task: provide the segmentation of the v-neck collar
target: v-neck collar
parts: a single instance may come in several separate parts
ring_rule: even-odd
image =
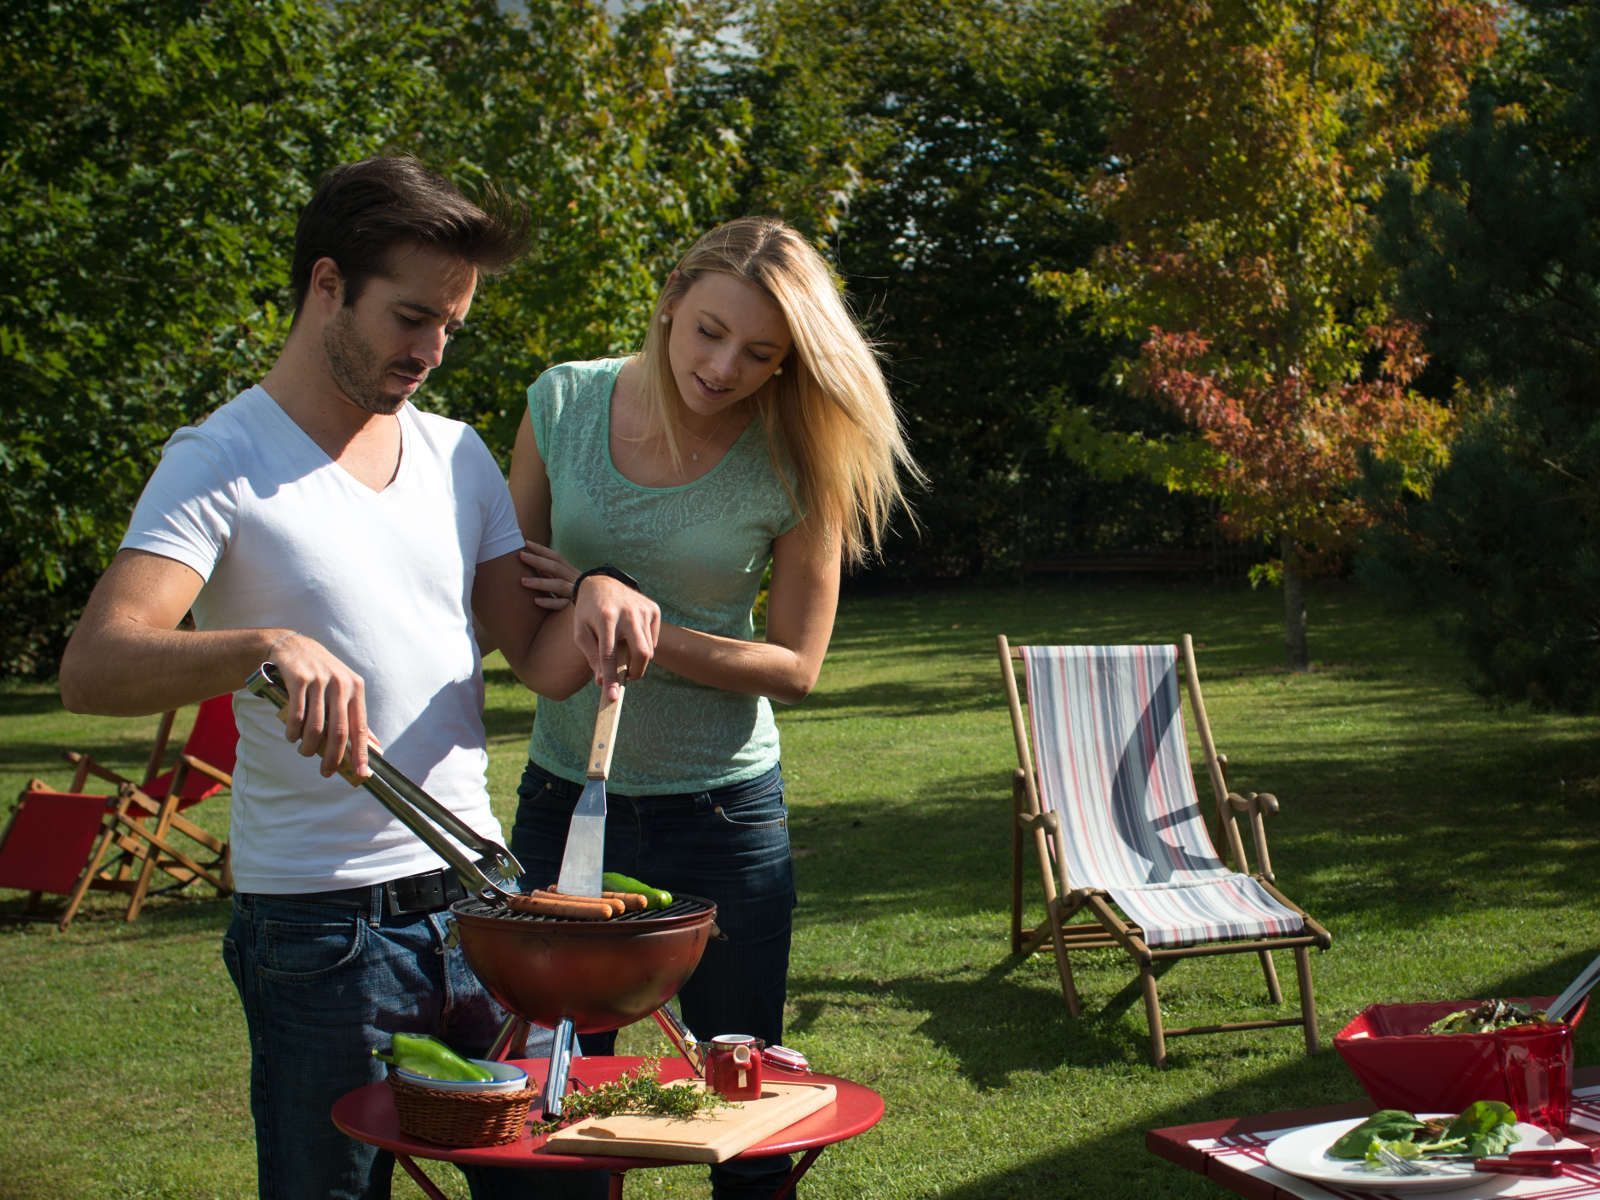
[[[309,451],[329,468],[335,471],[356,490],[375,497],[383,495],[395,488],[405,476],[409,459],[409,433],[407,412],[411,408],[408,400],[395,413],[399,438],[398,456],[393,472],[381,488],[373,488],[332,457],[261,384],[256,384],[254,388],[277,415],[294,433]]]

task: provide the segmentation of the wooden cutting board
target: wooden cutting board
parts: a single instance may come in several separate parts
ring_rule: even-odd
[[[621,1115],[582,1121],[551,1134],[542,1147],[549,1152],[661,1158],[695,1162],[718,1162],[726,1160],[833,1101],[836,1090],[832,1084],[764,1081],[760,1097],[683,1118],[643,1115]],[[692,1079],[678,1085],[704,1090],[704,1080]]]

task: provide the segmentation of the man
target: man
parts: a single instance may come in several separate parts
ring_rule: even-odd
[[[299,219],[292,271],[296,315],[280,355],[262,381],[170,441],[136,508],[122,547],[95,589],[61,662],[61,696],[70,710],[128,715],[155,712],[237,689],[263,660],[276,664],[290,697],[282,720],[270,704],[242,692],[234,701],[240,734],[229,835],[237,891],[223,955],[240,994],[250,1033],[260,1195],[283,1198],[386,1196],[393,1159],[338,1132],[328,1110],[342,1093],[380,1077],[370,1051],[398,1031],[435,1033],[469,1053],[483,1053],[502,1015],[445,937],[445,909],[464,893],[453,873],[370,795],[335,774],[342,759],[366,775],[368,743],[483,835],[502,839],[487,796],[481,657],[473,626],[502,650],[519,679],[546,694],[567,695],[591,674],[614,683],[614,665],[598,651],[624,639],[635,676],[651,657],[660,614],[645,597],[606,575],[588,580],[573,616],[546,614],[520,585],[522,539],[499,467],[472,429],[407,404],[468,315],[479,273],[502,269],[520,254],[526,236],[408,158],[374,158],[337,169],[323,182]],[[486,1174],[472,1183],[478,1197],[505,1183]],[[592,649],[592,664],[576,649],[574,620]],[[195,629],[175,628],[192,610]]]

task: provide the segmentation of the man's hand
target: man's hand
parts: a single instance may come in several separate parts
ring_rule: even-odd
[[[298,741],[300,755],[321,758],[321,775],[331,777],[348,754],[358,778],[369,776],[368,749],[372,742],[366,716],[363,678],[314,639],[296,632],[279,639],[271,650],[271,659],[284,683],[289,700],[280,712],[289,741]]]

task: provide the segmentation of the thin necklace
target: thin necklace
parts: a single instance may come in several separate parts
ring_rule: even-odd
[[[684,432],[697,441],[702,448],[709,446],[714,436],[719,435],[724,426],[720,425],[707,434],[698,433],[685,427]],[[698,461],[699,457],[698,450],[690,448],[690,457],[692,461]]]

